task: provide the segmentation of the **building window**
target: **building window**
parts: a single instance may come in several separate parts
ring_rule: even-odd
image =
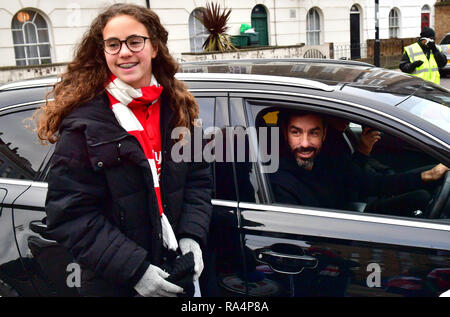
[[[11,27],[12,31],[15,54],[16,62],[16,66],[32,65],[47,64],[51,63],[51,59],[49,35],[47,23],[39,13],[31,10],[21,10],[13,18]]]
[[[399,31],[400,25],[399,21],[400,21],[398,9],[392,9],[389,14],[389,38],[398,38],[399,36]]]
[[[306,28],[307,41],[307,45],[320,45],[320,37],[321,29],[320,20],[320,16],[317,10],[313,8],[311,9],[310,9],[307,15],[306,25],[307,29]]]
[[[202,46],[206,40],[209,35],[207,31],[199,19],[201,18],[202,13],[202,9],[197,8],[190,14],[189,21],[190,44],[191,52],[202,52],[203,50]]]

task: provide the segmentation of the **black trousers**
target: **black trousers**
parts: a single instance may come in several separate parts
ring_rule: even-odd
[[[430,192],[424,189],[422,189],[390,197],[379,198],[369,203],[366,207],[364,211],[369,212],[380,214],[386,214],[410,217],[413,216],[413,211],[419,210],[424,213],[431,198]]]

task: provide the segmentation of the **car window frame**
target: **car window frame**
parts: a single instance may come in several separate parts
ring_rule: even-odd
[[[385,114],[386,123],[382,120],[377,120],[375,125],[370,119],[372,114],[377,114],[374,112],[370,112],[370,108],[363,109],[358,107],[358,113],[346,113],[344,109],[339,109],[340,106],[345,106],[338,100],[334,100],[335,105],[331,107],[315,100],[309,103],[304,103],[304,99],[302,99],[302,107],[294,106],[298,103],[295,98],[291,98],[280,100],[280,96],[272,95],[260,96],[250,96],[244,97],[244,104],[246,109],[248,126],[255,125],[251,108],[252,106],[271,105],[276,101],[283,106],[290,105],[295,109],[302,109],[329,115],[333,115],[353,121],[369,124],[395,136],[427,153],[437,160],[441,161],[442,154],[435,149],[422,143],[424,135],[414,137],[414,133],[410,130],[408,125],[402,126],[408,131],[398,130],[399,125],[399,121],[392,121],[392,116]],[[405,217],[372,213],[364,213],[348,210],[321,208],[315,208],[307,206],[299,206],[276,203],[272,196],[266,197],[265,204],[257,204],[266,208],[271,206],[291,209],[306,210],[319,210],[328,213],[336,214],[338,218],[340,214],[345,214],[351,216],[364,216],[384,219],[388,221],[397,219],[408,222],[415,222],[437,224],[446,226],[450,226],[450,220],[440,219],[430,219]],[[262,180],[270,189],[270,183],[267,175],[263,175]],[[240,202],[239,205],[248,206],[255,204],[250,202]],[[446,165],[450,162],[444,162]],[[449,161],[449,156],[446,160]]]

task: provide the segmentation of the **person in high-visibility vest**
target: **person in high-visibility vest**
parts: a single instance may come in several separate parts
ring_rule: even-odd
[[[428,27],[424,27],[417,42],[410,45],[404,48],[404,53],[399,66],[402,71],[435,83],[440,85],[440,78],[439,69],[445,66],[447,62],[446,56],[441,52],[441,48],[435,45],[435,33],[433,29]]]

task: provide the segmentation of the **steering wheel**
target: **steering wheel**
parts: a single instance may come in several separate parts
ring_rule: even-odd
[[[447,171],[441,184],[435,189],[433,197],[428,206],[426,214],[426,218],[433,219],[439,218],[445,206],[450,193],[450,171]]]

